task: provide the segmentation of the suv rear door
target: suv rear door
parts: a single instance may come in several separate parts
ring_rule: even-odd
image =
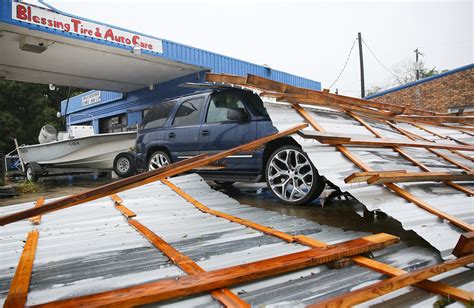
[[[192,97],[194,98],[185,99],[181,102],[177,110],[169,127],[165,131],[165,144],[170,151],[172,161],[175,162],[190,157],[194,156],[199,154],[199,139],[200,125],[202,116],[202,112],[205,102],[205,96]]]
[[[201,152],[215,153],[244,144],[256,139],[257,129],[256,121],[252,121],[252,115],[245,103],[244,98],[236,92],[230,91],[224,91],[213,94],[209,100],[205,114],[204,121],[201,127],[199,137],[199,148]],[[241,153],[230,156],[224,160],[227,170],[250,171],[254,171],[257,169],[255,156],[253,152]],[[227,112],[231,109],[243,109],[247,115],[247,119],[243,121],[231,120],[227,119]]]

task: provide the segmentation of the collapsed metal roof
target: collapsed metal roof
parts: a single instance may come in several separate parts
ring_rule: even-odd
[[[403,199],[388,189],[381,186],[369,185],[363,182],[352,184],[346,184],[344,180],[347,176],[360,170],[333,146],[320,144],[316,141],[294,136],[295,140],[300,144],[318,169],[318,171],[342,190],[347,191],[366,206],[368,210],[381,210],[401,222],[405,230],[413,230],[439,250],[443,257],[449,257],[460,235],[466,231],[452,225],[436,216]],[[432,182],[404,183],[399,185],[412,194],[433,206],[470,224],[474,224],[473,198],[442,183]],[[376,170],[404,170],[416,172],[421,170],[390,148],[349,147],[351,151]],[[306,107],[315,120],[329,132],[345,133],[353,136],[374,137],[367,129],[355,120],[341,112],[316,108]],[[267,103],[266,107],[275,126],[281,130],[303,121],[302,117],[288,105]],[[406,148],[406,152],[434,171],[450,172],[463,170],[424,149]],[[368,123],[379,131],[384,136],[395,139],[408,140],[408,138],[398,133],[389,126],[365,118]],[[448,140],[434,138],[427,133],[409,124],[400,124],[401,127],[439,142],[452,143]],[[474,143],[474,137],[455,131],[452,136],[467,142]],[[455,157],[456,161],[474,169],[474,163],[461,157]],[[443,131],[435,127],[426,126],[431,130],[443,133],[452,133],[452,129]],[[463,182],[462,185],[474,191],[474,182]],[[451,157],[455,155],[445,150],[437,150]]]
[[[316,91],[302,95],[307,90],[293,87],[256,76],[242,77],[209,75],[215,79],[230,80],[226,86],[236,83],[257,91],[264,97],[286,98],[292,103],[270,103],[267,107],[279,132],[213,155],[203,154],[151,171],[57,200],[38,200],[34,206],[23,204],[1,210],[0,225],[4,227],[0,243],[6,262],[0,266],[0,281],[11,285],[4,303],[6,307],[40,304],[44,306],[68,306],[139,305],[159,302],[169,305],[211,305],[221,303],[226,306],[272,305],[351,306],[358,304],[427,305],[440,297],[404,287],[412,286],[468,303],[473,297],[472,269],[465,266],[474,262],[472,212],[467,205],[472,195],[472,127],[461,123],[473,123],[474,118],[433,113],[409,108],[350,99]],[[256,149],[269,142],[294,133],[313,162],[332,183],[350,191],[370,209],[381,209],[398,219],[426,238],[434,236],[432,243],[446,258],[454,247],[452,259],[444,262],[430,249],[397,244],[398,238],[388,234],[366,235],[323,226],[303,220],[240,205],[228,197],[211,189],[196,175],[174,178],[175,185],[165,178],[214,163],[232,154]],[[397,121],[405,122],[444,140],[438,143],[397,126]],[[456,131],[456,136],[438,133],[417,124],[418,120]],[[299,102],[326,107],[302,107]],[[355,190],[344,183],[359,183]],[[361,255],[372,251],[376,259]],[[21,245],[26,231],[27,237],[20,256]],[[48,214],[42,223],[41,214]],[[264,92],[255,85],[272,92]],[[445,143],[454,140],[457,145]],[[148,251],[153,251],[151,260]]]
[[[32,305],[135,285],[168,277],[178,277],[187,275],[132,228],[114,207],[111,198],[102,198],[85,204],[45,215],[37,229],[40,233],[27,305]],[[162,183],[157,182],[120,193],[123,204],[136,213],[138,220],[207,271],[309,249],[301,244],[287,242],[233,222],[201,212]],[[326,266],[317,266],[267,279],[232,287],[231,291],[253,306],[301,306],[340,294],[374,281],[382,279],[383,275],[362,267],[353,265],[342,269],[331,269]],[[333,244],[360,237],[367,234],[322,225],[303,219],[284,215],[240,204],[223,193],[213,190],[196,174],[174,178],[170,180],[178,187],[210,208],[272,227],[290,234],[302,234],[321,241]],[[2,259],[0,266],[0,285],[8,286],[21,253],[26,234],[33,228],[29,221],[20,221],[4,227],[0,239]],[[402,243],[374,252],[375,259],[405,270],[412,270],[441,262],[435,251],[420,247],[408,247]],[[375,305],[384,301],[390,305],[423,305],[432,304],[441,298],[422,290],[411,288],[404,289],[364,304]],[[462,268],[443,276],[441,280],[468,291],[474,290],[472,279],[473,269]],[[189,298],[161,303],[160,306],[220,306],[210,295],[198,295]],[[0,208],[2,215],[32,207],[32,202]],[[4,302],[8,287],[1,287],[0,304]]]

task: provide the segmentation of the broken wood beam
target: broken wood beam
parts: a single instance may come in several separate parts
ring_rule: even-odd
[[[469,232],[467,233],[461,234],[461,235],[452,253],[457,257],[461,257],[470,254],[474,254],[474,232]],[[473,299],[474,301],[474,296]]]
[[[309,125],[306,123],[297,125],[287,130],[267,136],[239,146],[218,153],[211,156],[207,154],[202,154],[155,170],[140,174],[108,184],[99,187],[79,194],[53,201],[40,207],[25,210],[0,217],[0,226],[12,223],[23,219],[73,206],[104,197],[129,189],[140,186],[175,175],[215,162],[233,154],[258,148],[264,144],[276,139],[293,134]]]
[[[38,230],[34,230],[29,232],[17,267],[13,278],[10,284],[10,288],[3,307],[8,308],[24,307],[26,303],[28,292],[30,285],[31,275],[33,267],[39,235]]]
[[[391,172],[376,173],[372,175],[368,180],[367,178],[367,183],[372,185],[388,183],[413,182],[418,182],[433,181],[437,182],[442,181],[474,181],[474,172],[470,171],[471,172],[411,172],[407,173]]]
[[[35,225],[39,225],[41,222],[41,215],[38,215],[30,218],[30,222]],[[45,198],[44,197],[41,197],[36,201],[35,206],[35,207],[39,207],[43,205],[45,200]]]
[[[401,275],[393,277],[351,292],[342,294],[338,296],[307,306],[309,307],[350,307],[365,302],[392,292],[407,286],[409,286],[432,277],[452,270],[457,268],[474,262],[474,254],[472,254],[467,256],[440,264],[427,267]]]
[[[416,122],[421,122],[430,123],[430,122],[439,124],[442,123],[451,123],[470,124],[474,124],[474,116],[460,116],[452,115],[450,116],[446,115],[442,116],[412,115],[396,115],[394,120],[401,121],[405,121],[410,120]]]
[[[397,147],[401,146],[405,147],[430,148],[445,149],[452,150],[474,151],[474,146],[441,144],[437,143],[408,141],[377,138],[369,139],[359,139],[351,138],[348,140],[347,136],[343,136],[339,137],[332,135],[328,135],[310,131],[305,130],[297,132],[301,137],[309,139],[314,139],[323,144],[338,145],[351,145],[356,146],[361,145],[369,147]]]
[[[89,307],[102,306],[137,306],[196,294],[247,282],[274,276],[321,264],[375,250],[397,243],[399,238],[388,234],[381,233],[374,235],[360,238],[322,248],[317,248],[249,263],[197,274],[168,279],[110,291],[42,304],[33,307],[72,307],[85,306]]]
[[[346,177],[344,180],[345,183],[356,183],[365,182],[370,178],[376,175],[386,173],[407,173],[407,171],[405,170],[389,170],[387,171],[378,171],[360,172],[356,172]]]
[[[465,303],[469,303],[472,300],[473,296],[472,292],[465,291],[442,282],[438,281],[427,280],[423,280],[413,285],[419,288],[423,289],[429,292],[434,293],[450,298],[461,301]],[[356,256],[351,259],[358,265],[371,269],[389,276],[399,276],[408,273],[407,271],[393,267],[391,266],[375,260],[360,256]]]

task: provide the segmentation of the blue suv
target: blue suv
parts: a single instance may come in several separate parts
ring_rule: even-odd
[[[277,132],[270,119],[259,96],[248,91],[231,89],[212,89],[173,99],[167,100],[157,104],[148,111],[143,120],[137,136],[135,157],[127,153],[117,156],[114,163],[115,172],[123,177],[133,174],[136,169],[148,171],[203,153],[213,154],[238,146]],[[217,170],[198,170],[199,174],[208,180],[212,180],[220,184],[231,184],[236,181],[253,182],[261,182],[266,181],[271,192],[283,203],[297,205],[308,203],[320,195],[324,188],[325,182],[307,156],[293,138],[285,137],[270,142],[260,149],[230,156],[219,162],[225,168]]]

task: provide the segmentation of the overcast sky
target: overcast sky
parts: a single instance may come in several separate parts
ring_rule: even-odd
[[[230,56],[258,64],[266,64],[273,68],[322,82],[324,88],[329,87],[337,77],[341,70],[358,32],[362,32],[363,39],[383,64],[391,70],[415,56],[414,49],[418,48],[424,55],[423,60],[428,68],[451,69],[473,63],[473,1],[300,1],[294,0],[274,1],[196,1],[172,0],[138,1],[66,1],[46,1],[64,11],[113,25]],[[340,93],[356,96],[361,95],[357,44],[353,50],[345,71],[332,90],[339,88]],[[381,66],[364,45],[366,89],[389,82],[392,74]]]

